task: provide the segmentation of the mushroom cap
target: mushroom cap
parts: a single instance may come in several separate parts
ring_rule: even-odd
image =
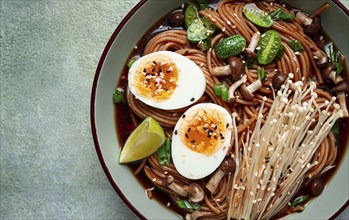
[[[166,187],[172,183],[174,182],[174,177],[172,175],[169,175],[165,176],[162,180],[162,185]]]
[[[304,26],[304,33],[309,36],[311,36],[319,32],[321,28],[321,18],[319,16],[315,16],[317,17],[313,18],[311,24],[307,26]]]
[[[244,58],[247,59],[255,59],[257,58],[257,54],[254,52],[248,49],[245,49],[243,53]]]
[[[328,63],[328,65],[324,68],[322,69],[321,73],[322,77],[326,80],[328,79],[331,73],[334,69],[335,68],[333,64],[332,63]]]
[[[234,82],[240,79],[243,74],[244,74],[245,70],[245,65],[240,57],[229,57],[228,60],[231,71],[231,74]]]
[[[275,74],[272,78],[272,87],[276,90],[281,89],[279,88],[283,85],[287,78],[287,75],[283,73],[279,72]]]
[[[312,180],[310,184],[310,189],[311,193],[315,196],[317,196],[322,193],[323,189],[324,191],[324,185],[325,187],[324,181],[320,178],[316,178]]]
[[[186,191],[188,192],[189,196],[189,200],[193,202],[201,202],[204,198],[205,195],[204,191],[200,185],[196,183],[191,183],[190,185],[186,187]]]
[[[318,50],[313,53],[313,54],[317,59],[316,63],[319,68],[321,69],[327,66],[329,62],[329,60],[326,54],[323,52],[319,50]]]
[[[230,157],[226,157],[222,163],[221,162],[220,168],[224,174],[226,174],[233,173],[235,170],[235,163],[234,159]]]
[[[242,84],[240,87],[240,92],[243,97],[244,98],[248,100],[252,100],[254,97],[253,93],[250,92],[247,87],[246,84]]]
[[[336,85],[332,88],[332,91],[337,93],[338,92],[349,92],[349,84],[348,86],[347,82],[344,81]]]

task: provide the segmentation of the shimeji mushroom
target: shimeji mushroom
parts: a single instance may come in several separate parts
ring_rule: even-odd
[[[247,86],[246,85],[246,84],[241,85],[240,90],[240,92],[243,97],[244,98],[248,100],[252,100],[254,98],[254,94],[253,93],[262,87],[262,80],[260,79],[258,79],[251,84]]]
[[[184,189],[188,192],[189,200],[192,202],[196,203],[201,202],[204,198],[205,194],[204,191],[199,184],[195,183],[191,183],[190,185],[186,186],[184,186]]]
[[[348,117],[349,115],[348,110],[346,104],[345,96],[345,92],[349,92],[349,87],[347,83],[343,81],[339,83],[331,89],[333,90],[331,91],[336,92],[339,103],[344,117]]]
[[[331,90],[334,92],[336,92],[339,103],[341,108],[343,112],[343,116],[346,117],[348,117],[349,116],[348,111],[346,105],[345,92],[346,90],[345,85],[348,86],[347,84],[342,81],[344,81],[342,77],[340,76],[336,76],[336,71],[334,65],[331,63],[329,63],[323,70],[321,73],[323,78],[326,80],[329,79],[336,85],[338,85],[338,87],[336,86]]]
[[[201,211],[195,211],[192,213],[187,213],[185,217],[185,220],[195,220],[204,215],[203,214]]]
[[[258,42],[261,36],[260,32],[255,32],[257,33],[254,33],[252,37],[248,47],[244,50],[243,54],[244,58],[249,59],[255,59],[257,56],[258,55],[254,52],[258,44]]]
[[[188,193],[183,187],[179,185],[174,182],[174,177],[171,175],[167,175],[169,176],[165,176],[162,181],[162,185],[169,188],[170,189],[177,194],[185,197],[189,194]]]
[[[276,90],[280,89],[281,87],[287,79],[289,77],[286,74],[279,72],[275,74],[272,78],[272,87]]]
[[[300,11],[296,13],[296,18],[297,18],[301,21],[302,25],[303,23],[304,33],[308,35],[313,35],[320,31],[321,27],[321,18],[318,16],[314,17],[313,19],[309,17],[305,14],[302,12]]]
[[[338,83],[343,81],[343,78],[340,76],[336,76],[336,72],[335,67],[332,63],[329,63],[321,72],[321,74],[324,79],[325,80],[329,79],[335,83],[335,84],[339,84]]]
[[[221,164],[219,168],[217,169],[208,182],[207,181],[206,187],[211,193],[212,194],[215,192],[221,180],[226,174],[233,173],[235,170],[235,162],[231,157],[227,157]]]
[[[243,84],[247,81],[247,76],[245,75],[243,75],[239,80],[234,83],[229,87],[228,96],[228,102],[230,103],[235,101],[236,99],[235,94],[234,94],[237,89]]]
[[[220,66],[216,67],[213,68],[213,75],[218,76],[226,76],[231,75],[233,79],[233,81],[235,81],[239,80],[244,73],[245,71],[245,65],[242,59],[238,57],[229,57],[228,60],[228,64],[224,66]]]
[[[313,52],[313,57],[316,61],[316,63],[319,68],[323,68],[328,65],[329,61],[328,57],[322,50],[318,49],[317,51]]]

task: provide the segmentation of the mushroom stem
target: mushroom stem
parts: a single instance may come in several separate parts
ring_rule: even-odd
[[[252,37],[248,47],[245,49],[250,51],[253,52],[254,52],[258,44],[258,40],[259,41],[261,35],[260,32],[255,32],[257,33],[254,33]]]
[[[313,12],[313,13],[308,17],[313,18],[319,15],[324,11],[328,9],[330,7],[329,3],[325,3],[322,5]]]
[[[196,203],[201,202],[204,198],[205,194],[204,191],[199,184],[195,183],[191,183],[190,185],[186,186],[184,186],[184,189],[188,192],[189,196],[189,200]]]
[[[181,196],[185,197],[189,194],[188,193],[183,187],[179,185],[174,182],[174,177],[172,175],[168,175],[163,178],[163,183],[162,181],[163,186],[167,187],[173,191],[174,192]]]
[[[236,97],[235,98],[234,94],[237,88],[243,84],[247,81],[247,79],[246,75],[243,75],[240,79],[230,86],[228,94],[228,102],[232,102],[235,101]]]
[[[219,184],[219,183],[224,176],[224,175],[232,173],[235,171],[235,160],[230,157],[226,157],[228,158],[225,158],[217,170],[212,176],[206,185],[206,187],[211,193],[212,194],[215,192]]]
[[[221,66],[213,67],[213,75],[218,76],[227,76],[231,74],[231,69],[229,65],[224,65],[226,66]]]
[[[332,80],[334,83],[335,84],[337,84],[343,81],[343,78],[340,76],[336,76],[336,71],[334,70],[332,70],[328,78]]]
[[[217,188],[219,183],[225,174],[221,169],[218,169],[213,175],[207,183],[205,187],[211,192],[212,195],[216,190]]]
[[[195,220],[200,217],[203,216],[203,213],[199,211],[195,211],[192,213],[187,213],[185,217],[185,220]]]
[[[248,89],[250,93],[253,93],[262,87],[262,83],[260,79],[259,79],[255,81],[251,84],[247,86],[247,91]]]
[[[343,92],[339,92],[338,91],[337,96],[339,103],[341,109],[343,114],[343,117],[349,117],[348,109],[347,109],[345,97],[345,93]]]
[[[296,13],[296,18],[297,18],[301,21],[303,25],[308,26],[312,23],[312,19],[302,12],[300,12],[300,11]]]

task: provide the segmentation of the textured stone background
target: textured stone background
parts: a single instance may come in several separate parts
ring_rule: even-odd
[[[0,0],[0,47],[1,55],[0,128],[0,219],[132,219],[137,218],[126,206],[114,191],[107,179],[98,160],[92,139],[89,114],[91,86],[99,58],[109,38],[123,17],[139,1],[133,0]],[[348,219],[348,209],[341,219]]]

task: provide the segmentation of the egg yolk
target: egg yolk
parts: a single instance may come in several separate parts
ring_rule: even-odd
[[[195,115],[186,117],[185,115],[182,116],[184,121],[185,121],[183,126],[181,126],[181,132],[183,137],[181,138],[183,143],[190,149],[194,151],[202,154],[209,155],[213,154],[221,145],[225,138],[224,136],[227,126],[223,116],[218,112],[214,110],[208,111],[203,109],[199,111]]]
[[[159,57],[154,57],[146,62],[138,66],[134,79],[135,87],[138,93],[150,98],[158,100],[168,99],[174,92],[176,88],[178,79],[178,70],[176,65],[170,58],[163,56]]]

